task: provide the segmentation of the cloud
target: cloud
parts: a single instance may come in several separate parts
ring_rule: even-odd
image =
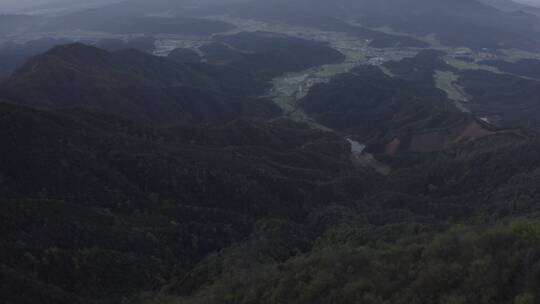
[[[515,2],[531,5],[540,6],[540,0],[512,0]]]
[[[0,8],[0,13],[28,12],[36,10],[40,10],[48,8],[59,8],[67,6],[74,6],[81,5],[88,6],[94,4],[98,4],[112,2],[115,0],[0,0],[1,3]]]

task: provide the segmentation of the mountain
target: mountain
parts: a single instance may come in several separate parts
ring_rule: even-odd
[[[62,39],[43,38],[41,39],[32,40],[23,44],[8,42],[0,45],[0,79],[7,78],[31,58],[46,51],[59,44],[69,43],[71,41]]]
[[[250,76],[220,67],[212,67],[182,64],[153,56],[139,51],[131,50],[108,52],[92,47],[80,44],[72,44],[57,47],[29,61],[1,86],[2,96],[18,103],[41,107],[62,108],[83,107],[97,109],[141,121],[168,124],[191,122],[213,122],[231,120],[246,113],[263,116],[271,116],[279,113],[278,108],[266,100],[248,97],[266,86],[253,80]]]
[[[314,130],[302,125],[285,121],[268,122],[243,120],[215,128],[168,131],[159,131],[108,115],[80,110],[53,112],[0,103],[3,149],[0,159],[0,182],[2,218],[2,298],[17,303],[23,301],[47,303],[114,303],[126,296],[156,291],[172,277],[186,272],[205,256],[243,238],[258,219],[268,217],[297,218],[333,197],[347,196],[343,176],[361,183],[364,174],[351,171],[347,142],[332,134]],[[25,289],[24,297],[16,290]]]
[[[286,36],[267,33],[241,33],[236,35],[215,38],[237,48],[232,52],[241,56],[236,60],[217,61],[218,54],[209,54],[209,64],[174,61],[133,50],[122,50],[109,52],[81,44],[74,44],[59,46],[29,61],[0,86],[1,96],[18,103],[42,107],[64,108],[75,107],[93,108],[144,122],[170,124],[192,122],[207,123],[227,121],[245,115],[267,117],[279,115],[279,108],[269,101],[255,96],[261,95],[268,86],[266,81],[285,72],[297,71],[327,63],[343,60],[343,55],[325,44]],[[259,45],[259,50],[253,47]]]
[[[381,5],[364,4],[363,9],[370,12],[361,17],[363,21],[371,26],[387,26],[418,35],[425,35],[434,34],[444,44],[455,46],[466,46],[476,49],[516,48],[530,50],[538,50],[539,42],[536,34],[539,29],[539,19],[535,16],[517,12],[503,12],[491,7],[472,0],[463,0],[450,2],[441,0],[437,1],[409,0],[407,1],[387,1]]]
[[[31,30],[7,42],[2,65],[15,71],[0,82],[0,293],[1,303],[168,304],[386,303],[458,304],[532,304],[540,301],[540,136],[538,132],[538,91],[536,17],[523,11],[504,10],[472,0],[336,0],[242,0],[226,2],[214,0],[134,0],[39,21],[43,29],[58,22],[50,34]],[[93,46],[74,42],[28,53],[34,43],[20,44],[41,35],[89,41]],[[76,24],[87,30],[64,32]],[[90,16],[103,24],[88,23]],[[45,40],[37,46],[61,41]]]
[[[499,134],[430,154],[404,154],[386,159],[394,170],[387,178],[358,168],[351,163],[349,146],[341,137],[289,121],[240,120],[217,127],[208,126],[159,130],[100,113],[84,111],[45,111],[0,102],[3,150],[0,161],[2,204],[2,297],[12,302],[73,303],[114,303],[124,299],[131,302],[143,301],[220,303],[225,296],[240,301],[252,299],[251,289],[265,304],[277,296],[307,304],[317,297],[336,299],[348,304],[365,297],[410,299],[420,289],[421,298],[440,297],[439,287],[454,291],[460,297],[476,300],[477,293],[468,291],[467,285],[434,278],[449,265],[462,269],[477,259],[485,259],[494,271],[479,275],[470,269],[460,272],[467,282],[481,286],[500,286],[484,294],[490,299],[519,297],[535,272],[536,257],[523,258],[535,251],[536,220],[518,218],[538,211],[535,191],[515,200],[507,200],[526,189],[535,189],[539,178],[529,169],[539,167],[537,135],[521,131]],[[386,294],[388,279],[371,280],[369,293],[363,287],[349,284],[375,273],[391,280],[393,293]],[[408,276],[389,276],[402,268],[409,269]],[[496,254],[503,262],[491,262],[489,254]],[[336,277],[321,286],[318,281],[329,277]],[[493,216],[494,224],[485,223],[487,214]],[[511,223],[497,220],[513,215]],[[468,225],[452,226],[470,218]],[[300,275],[304,284],[290,278]],[[433,262],[444,269],[431,269]],[[335,261],[345,263],[336,270]],[[246,270],[251,279],[245,281]]]
[[[540,130],[540,125],[537,119],[540,103],[538,96],[540,85],[539,80],[529,79],[525,79],[521,77],[507,74],[500,74],[487,71],[477,70],[465,70],[460,73],[459,82],[464,88],[466,93],[472,97],[468,105],[472,111],[496,124],[507,127],[511,127],[522,126],[537,130]]]
[[[159,34],[196,35],[208,35],[216,33],[221,33],[235,28],[233,25],[223,22],[199,18],[189,18],[185,17],[181,18],[143,17],[125,17],[120,19],[117,15],[112,15],[108,13],[104,14],[99,10],[94,11],[86,11],[52,19],[47,22],[42,28],[42,30],[58,30],[75,29],[123,34],[135,33],[142,34]]]
[[[355,303],[359,301],[407,303],[416,299],[428,303],[457,299],[464,302],[485,301],[499,303],[533,297],[539,282],[529,279],[538,275],[538,220],[537,187],[539,180],[536,172],[540,163],[537,154],[539,141],[536,133],[520,130],[501,132],[472,141],[464,141],[440,151],[391,155],[381,158],[394,169],[352,204],[330,204],[314,210],[300,221],[270,219],[260,222],[245,240],[209,257],[194,267],[190,273],[175,280],[153,300],[164,303],[222,303],[224,298],[231,303],[275,303],[281,299],[297,303]],[[480,260],[487,267],[477,273],[475,266]],[[471,284],[483,290],[480,297],[477,289],[470,290]]]
[[[196,63],[201,62],[201,57],[196,51],[189,49],[177,48],[175,49],[169,53],[167,57],[172,60],[175,61],[182,63]]]
[[[483,60],[478,63],[492,66],[507,74],[512,74],[531,78],[540,79],[540,60],[536,59],[521,59],[514,62],[505,61],[499,60]]]
[[[101,39],[94,45],[95,47],[109,51],[115,51],[127,49],[135,49],[147,52],[152,53],[155,49],[156,38],[148,36],[143,36],[145,37],[134,38],[127,41],[122,40],[118,39]]]
[[[214,42],[204,45],[200,49],[204,54],[209,63],[225,65],[269,80],[286,72],[295,72],[322,65],[343,61],[345,56],[327,44],[270,32],[243,32],[238,34],[228,35],[222,35],[214,37]]]
[[[530,2],[526,1],[502,0],[482,0],[478,2],[480,2],[494,7],[498,9],[503,11],[507,11],[511,12],[520,11],[540,16],[540,9],[537,4],[535,5],[534,1]]]
[[[29,40],[25,42],[15,42],[8,39],[4,43],[0,42],[0,79],[4,79],[8,77],[17,70],[30,59],[51,49],[56,46],[60,45],[73,43],[73,39],[65,38],[60,39],[52,38],[39,38]],[[109,51],[115,51],[129,49],[135,49],[151,53],[155,48],[156,39],[154,37],[147,36],[143,37],[139,37],[126,40],[114,39],[101,39],[95,42],[87,42],[94,43],[94,46]]]
[[[346,74],[339,75],[326,84],[316,85],[300,102],[300,106],[321,123],[332,128],[353,136],[361,142],[368,144],[368,149],[373,151],[394,154],[399,151],[424,152],[445,149],[458,142],[489,135],[494,131],[470,115],[461,112],[452,106],[445,93],[435,87],[433,76],[435,69],[452,69],[439,58],[440,53],[432,51],[423,51],[413,58],[387,63],[386,67],[393,73],[393,77],[386,74],[378,67],[370,66],[361,66]]]
[[[540,49],[540,42],[538,35],[540,20],[534,15],[521,12],[507,12],[499,10],[492,6],[481,3],[475,0],[461,0],[455,1],[437,0],[433,1],[425,0],[387,0],[379,1],[363,0],[359,1],[345,0],[339,0],[335,2],[326,2],[321,0],[269,1],[262,0],[239,6],[235,13],[240,16],[288,22],[290,24],[302,24],[305,19],[310,26],[318,27],[317,23],[322,24],[321,29],[327,28],[326,22],[313,23],[311,20],[331,17],[343,20],[353,20],[365,27],[372,28],[390,27],[395,31],[421,37],[433,35],[443,44],[451,46],[465,46],[476,49],[484,49],[515,48],[534,51]]]

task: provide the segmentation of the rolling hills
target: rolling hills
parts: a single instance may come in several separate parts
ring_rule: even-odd
[[[317,78],[297,102],[300,119],[283,112],[271,99],[259,97],[271,91],[273,77],[329,64],[339,65],[350,59],[326,43],[265,31],[212,35],[199,50],[180,48],[163,58],[133,49],[118,50],[119,41],[102,41],[109,51],[79,43],[59,45],[30,59],[0,85],[0,300],[9,303],[161,304],[356,303],[440,303],[523,304],[538,303],[540,286],[540,137],[535,129],[537,85],[532,61],[484,62],[507,73],[453,67],[444,47],[431,51],[428,44],[409,35],[436,34],[443,43],[482,49],[503,46],[534,50],[537,37],[515,33],[537,22],[528,14],[498,11],[472,0],[337,1],[266,1],[257,13],[250,4],[236,3],[226,7],[235,16],[249,11],[256,17],[329,31],[341,31],[365,42],[366,52],[404,48],[417,54],[379,64],[357,66],[326,81]],[[108,6],[110,16],[129,16],[125,32],[137,31],[160,32],[146,14],[144,0]],[[437,86],[437,72],[453,74],[452,84],[464,89],[471,112],[464,111],[447,92]],[[154,8],[169,7],[173,28],[183,6],[177,1],[159,0]],[[195,19],[203,17],[207,2],[186,1]],[[402,34],[375,31],[386,26],[403,29]],[[448,22],[469,31],[457,34],[449,29]],[[501,121],[479,119],[486,113],[499,117]],[[367,146],[364,152],[355,151],[350,142]],[[133,43],[154,44],[153,38]],[[373,162],[388,169],[374,170]],[[304,19],[293,19],[303,9]]]
[[[220,67],[201,67],[178,63],[133,50],[125,50],[114,52],[108,52],[79,43],[57,47],[29,61],[1,86],[3,96],[15,102],[40,107],[62,108],[83,107],[95,109],[141,121],[168,124],[191,122],[209,122],[224,121],[242,116],[242,112],[264,116],[278,115],[279,110],[268,101],[249,97],[254,93],[259,92],[265,85],[254,81],[250,76]]]

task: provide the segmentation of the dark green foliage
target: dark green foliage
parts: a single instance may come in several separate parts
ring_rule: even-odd
[[[506,133],[468,144],[445,152],[422,155],[403,156],[396,162],[401,167],[388,177],[386,188],[396,192],[382,192],[358,201],[354,207],[333,206],[315,210],[289,234],[269,236],[265,231],[255,230],[248,240],[206,260],[180,282],[172,285],[167,293],[157,298],[165,303],[179,301],[183,303],[354,303],[514,303],[537,303],[540,268],[539,222],[536,215],[539,211],[536,171],[529,168],[538,168],[537,141],[526,134]],[[302,229],[311,233],[302,232],[304,239],[298,239],[296,233]],[[278,252],[267,252],[268,246]],[[532,218],[523,218],[523,214],[530,214]],[[518,160],[511,155],[521,155]],[[275,227],[268,231],[280,231]],[[297,248],[292,254],[289,248]],[[277,225],[264,224],[269,228]]]
[[[361,39],[367,39],[371,40],[369,45],[376,48],[407,47],[424,48],[430,45],[413,37],[389,34],[379,31],[371,30],[365,27],[350,24],[333,15],[333,8],[328,9],[324,13],[310,14],[309,9],[320,7],[321,3],[307,8],[294,2],[288,3],[278,3],[274,2],[270,3],[258,3],[252,7],[248,5],[240,9],[237,14],[243,17],[246,17],[272,21],[284,22],[292,25],[318,29],[325,31],[346,33]]]
[[[386,75],[377,67],[365,66],[355,69],[350,73],[337,76],[330,83],[315,86],[301,102],[301,106],[309,113],[315,116],[322,123],[336,129],[358,136],[362,141],[379,140],[387,141],[399,134],[403,134],[442,129],[467,119],[466,115],[459,113],[451,108],[445,94],[427,83],[421,72],[419,77],[412,76],[412,80],[393,78]]]
[[[313,88],[301,102],[301,107],[337,132],[322,131],[281,117],[273,103],[255,97],[269,87],[257,80],[295,68],[300,69],[342,58],[326,45],[267,33],[251,33],[217,38],[216,64],[181,63],[131,50],[112,53],[78,44],[58,47],[30,61],[0,88],[0,299],[7,303],[208,303],[412,303],[445,304],[466,303],[527,304],[540,302],[540,186],[540,139],[536,133],[523,130],[489,130],[491,136],[461,141],[421,154],[405,149],[374,156],[392,169],[384,176],[358,164],[343,133],[365,141],[371,152],[385,152],[385,143],[395,138],[412,143],[414,135],[436,133],[454,140],[456,126],[479,124],[475,119],[454,109],[444,93],[433,86],[434,70],[450,70],[438,52],[426,51],[413,58],[385,65],[396,77],[388,76],[378,67],[364,66]],[[459,74],[469,93],[477,99],[494,85],[501,92],[519,91],[514,86],[533,92],[525,81],[480,74]],[[246,52],[275,58],[274,67],[244,60]],[[318,54],[304,55],[313,49]]]
[[[490,121],[505,127],[516,127],[520,126],[534,129],[538,129],[540,125],[538,118],[540,103],[540,85],[538,81],[526,79],[520,77],[507,74],[498,74],[481,70],[464,70],[459,73],[460,77],[459,82],[465,89],[466,93],[472,96],[471,102],[467,104],[473,112],[480,116],[488,117]]]
[[[61,44],[69,43],[69,40],[60,40],[44,38],[45,39],[32,40],[23,44],[19,44],[8,42],[0,45],[0,79],[7,78],[21,66],[31,58],[50,49],[56,45]]]
[[[496,60],[490,60],[482,61],[479,63],[488,65],[493,66],[504,72],[533,78],[540,78],[540,60],[534,59],[522,59],[515,62],[511,62]]]
[[[172,51],[172,52],[168,54],[168,58],[174,61],[182,63],[198,63],[202,60],[201,59],[200,55],[196,52],[192,50],[188,49],[177,48]]]
[[[222,67],[200,66],[178,63],[133,50],[127,50],[110,53],[96,48],[78,44],[54,47],[52,50],[31,60],[20,69],[0,88],[2,95],[16,102],[41,107],[63,108],[82,107],[99,110],[144,122],[166,124],[228,121],[246,114],[253,116],[269,117],[279,114],[279,109],[267,100],[249,97],[266,86],[258,82],[248,75]]]
[[[158,290],[174,276],[182,275],[208,254],[226,247],[248,234],[257,219],[271,217],[293,219],[302,218],[313,208],[335,198],[348,196],[341,185],[345,176],[365,181],[367,189],[369,181],[350,168],[347,144],[339,137],[285,121],[268,122],[245,120],[223,126],[159,131],[107,115],[79,110],[60,113],[36,110],[8,104],[0,104],[3,145],[0,157],[0,182],[2,225],[2,276],[14,278],[3,293],[17,303],[24,301],[14,293],[19,287],[37,291],[26,295],[30,301],[42,297],[48,301],[67,302],[71,299],[110,300],[112,304],[125,296]]]
[[[332,48],[326,44],[269,32],[254,32],[252,33],[244,32],[235,35],[219,36],[215,38],[216,42],[205,45],[201,48],[210,62],[226,65],[263,78],[268,79],[278,76],[286,72],[292,72],[304,70],[313,67],[341,61],[345,58],[344,55]]]
[[[238,14],[244,17],[282,21],[292,24],[312,26],[326,30],[334,30],[336,23],[332,18],[337,18],[347,20],[356,20],[366,27],[371,28],[389,27],[397,31],[418,36],[435,35],[442,43],[453,46],[465,46],[477,49],[490,48],[488,49],[515,48],[537,51],[540,47],[540,41],[538,34],[539,19],[535,15],[519,12],[504,12],[474,0],[459,0],[455,1],[439,0],[384,0],[380,1],[364,0],[339,0],[330,2],[322,0],[300,0],[294,1],[278,0],[269,2],[264,1],[246,5],[238,9]],[[423,43],[413,38],[394,35],[382,36],[381,47],[398,45],[405,46],[422,46]],[[361,28],[354,29],[344,25],[338,25],[345,31],[351,33],[362,32]],[[373,36],[375,46],[379,37]]]
[[[300,228],[290,229],[287,235],[272,234],[258,230],[241,246],[233,247],[218,255],[210,257],[178,285],[168,291],[177,296],[160,296],[163,303],[256,303],[365,303],[519,303],[525,300],[536,303],[539,280],[540,251],[537,236],[538,219],[514,219],[509,222],[498,222],[487,228],[481,225],[451,225],[442,221],[435,225],[430,218],[390,209],[375,211],[362,210],[362,216],[356,215],[359,210],[342,208],[325,210],[313,215],[310,219],[334,217],[335,224],[328,226],[318,238],[296,239],[295,234]],[[191,288],[198,279],[209,285],[190,295],[184,288]],[[289,248],[299,248],[288,260],[279,259],[280,255],[287,256]],[[264,249],[269,246],[281,254],[273,257]],[[301,251],[306,241],[311,242],[312,248],[307,252]],[[306,221],[301,227],[308,229],[317,223]],[[276,224],[264,223],[272,228]],[[383,222],[377,221],[377,217],[383,218]]]
[[[151,53],[155,48],[155,43],[156,39],[153,37],[139,37],[141,38],[136,38],[126,41],[114,39],[103,39],[99,41],[95,44],[95,47],[109,51],[116,51],[126,49],[135,49]]]
[[[485,5],[477,1],[461,0],[450,2],[443,0],[407,0],[403,1],[391,0],[376,2],[365,0],[355,5],[361,15],[360,19],[364,24],[375,27],[384,26],[389,26],[395,29],[417,35],[435,34],[442,43],[454,46],[466,46],[477,49],[487,48],[491,49],[508,48],[516,48],[532,50],[538,50],[540,41],[535,31],[526,31],[537,27],[539,20],[532,15],[500,11],[490,6]],[[348,0],[344,2],[354,2]]]
[[[48,19],[41,29],[49,31],[55,30],[78,29],[123,34],[128,34],[132,33],[153,35],[154,34],[200,35],[207,35],[224,32],[236,28],[232,25],[224,22],[206,19],[185,17],[171,18],[149,17],[142,17],[125,15],[121,17],[117,14],[100,9],[88,10]]]
[[[424,85],[432,90],[435,84],[433,76],[436,70],[443,71],[455,70],[450,66],[441,58],[445,53],[437,50],[425,50],[420,52],[414,57],[405,59],[398,61],[391,61],[384,64],[384,66],[390,69],[391,73],[397,77],[400,78],[415,82],[419,85]]]

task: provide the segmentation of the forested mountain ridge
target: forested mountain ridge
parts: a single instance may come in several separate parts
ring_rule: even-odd
[[[212,43],[200,47],[208,62],[218,64],[226,65],[268,80],[287,72],[297,72],[310,68],[332,63],[343,61],[345,56],[325,43],[317,42],[275,33],[257,31],[259,32],[244,32],[232,35],[215,36]]]
[[[326,304],[331,303],[406,304],[535,304],[540,302],[540,146],[538,100],[536,17],[527,13],[500,9],[472,0],[289,1],[241,0],[226,3],[209,0],[134,0],[63,15],[58,20],[25,18],[11,24],[18,32],[3,50],[18,61],[4,66],[9,73],[26,57],[40,52],[0,83],[0,303],[171,304]],[[52,39],[33,40],[44,32],[28,30],[28,26],[51,30]],[[49,44],[63,43],[62,36],[76,41],[47,50]]]
[[[240,60],[218,65],[178,62],[154,56],[135,50],[124,50],[109,52],[78,43],[58,46],[30,60],[1,85],[2,95],[13,101],[33,106],[58,108],[77,107],[93,108],[129,118],[154,123],[159,121],[166,124],[213,122],[222,122],[243,116],[269,117],[279,115],[279,110],[270,102],[259,97],[268,87],[268,80],[285,72],[300,70],[326,63],[342,60],[343,55],[324,44],[283,36],[270,37],[255,33],[239,40],[255,43],[265,42],[264,51],[250,50],[255,52]],[[235,36],[222,39],[233,45]],[[266,64],[260,65],[270,58],[274,58]],[[300,55],[312,52],[313,56]],[[267,45],[274,45],[269,50]]]
[[[408,255],[434,251],[439,237],[454,237],[452,223],[469,223],[464,232],[474,240],[486,238],[477,222],[488,224],[503,219],[535,214],[538,210],[535,200],[538,135],[524,131],[503,132],[474,141],[465,140],[438,152],[389,154],[376,156],[393,169],[387,177],[354,164],[349,143],[340,135],[311,128],[306,125],[281,118],[271,120],[248,117],[217,124],[181,124],[166,128],[159,123],[138,122],[96,109],[65,107],[38,110],[10,102],[6,96],[0,105],[3,145],[0,166],[0,190],[2,194],[3,233],[3,297],[17,304],[39,300],[44,303],[97,303],[170,301],[174,302],[236,303],[253,301],[267,294],[269,304],[284,299],[306,304],[317,298],[351,303],[359,299],[384,300],[387,286],[375,280],[366,292],[362,284],[341,289],[369,272],[361,271],[364,259],[348,259],[359,245],[372,260],[387,260],[387,245],[408,253],[401,256],[407,261],[393,260],[431,276],[428,268]],[[205,81],[202,71],[224,68],[193,65],[182,74],[176,74],[176,65],[135,52],[122,52],[124,59],[110,63],[111,53],[79,45],[58,48],[46,54],[58,70],[85,76],[79,79],[99,83],[103,74],[111,81],[170,85],[185,78],[196,84]],[[407,67],[427,55],[393,66],[394,72],[402,71],[399,78],[390,78],[375,67],[357,68],[353,74],[337,77],[332,83],[365,81],[385,94],[412,93],[427,110],[418,113],[434,120],[447,100],[438,90],[420,90],[429,86],[424,73],[415,72],[412,79]],[[317,281],[333,273],[306,273],[295,292],[279,286],[306,264],[326,272],[325,263],[336,258],[346,264],[346,277],[319,286]],[[535,244],[521,236],[536,222],[517,221],[509,226],[500,222],[502,233],[510,233],[513,246],[532,251]],[[4,89],[24,80],[27,88],[39,88],[45,74],[31,62],[4,85]],[[507,298],[526,296],[535,285],[519,274],[529,290],[519,283],[515,290],[505,292]],[[385,116],[380,116],[381,129],[397,131],[397,125]],[[468,117],[455,111],[447,114],[448,123]],[[475,299],[455,285],[450,285],[460,298]],[[425,297],[439,292],[419,281]],[[246,267],[254,280],[238,280]],[[407,298],[406,289],[396,287],[392,291]],[[357,136],[372,132],[360,125]],[[384,271],[373,263],[370,273]],[[480,284],[471,272],[466,274],[473,283]],[[303,104],[320,91],[315,87]],[[499,251],[500,257],[521,252]],[[397,277],[396,286],[408,279]],[[46,90],[41,95],[56,100]],[[485,247],[479,247],[478,255],[487,252]],[[527,188],[527,195],[514,199]],[[162,71],[155,77],[147,71]],[[420,239],[409,234],[419,232]],[[26,290],[22,298],[17,290]],[[90,59],[95,65],[84,65]]]
[[[190,122],[212,122],[229,120],[241,116],[243,112],[254,115],[269,116],[276,115],[280,110],[267,101],[251,97],[255,92],[260,92],[266,85],[255,81],[251,76],[223,68],[184,64],[174,62],[134,50],[107,52],[93,47],[80,44],[73,44],[57,47],[31,60],[1,85],[2,95],[15,102],[42,107],[62,108],[77,107],[93,108],[129,118],[147,122],[160,122],[170,124]]]
[[[372,28],[389,27],[397,31],[419,36],[434,35],[445,45],[458,46],[465,46],[477,49],[517,48],[531,51],[538,50],[540,46],[538,36],[540,22],[537,16],[523,12],[501,11],[489,5],[473,0],[461,0],[455,1],[437,0],[433,1],[423,0],[389,0],[379,1],[363,0],[359,1],[349,0],[341,0],[332,3],[319,0],[283,1],[269,1],[261,0],[239,6],[237,14],[241,16],[255,16],[261,19],[281,20],[293,24],[306,24],[316,27],[311,21],[315,17],[329,16],[347,20],[356,20],[363,26]],[[319,21],[324,28],[327,23]]]
[[[29,302],[38,298],[51,303],[102,299],[113,302],[123,296],[157,288],[174,275],[185,272],[206,255],[244,237],[257,219],[269,217],[301,218],[311,209],[335,197],[347,197],[350,192],[341,186],[354,180],[358,191],[359,182],[369,184],[362,173],[350,171],[348,146],[344,140],[294,123],[246,121],[201,133],[217,135],[217,140],[190,138],[177,138],[176,132],[158,131],[107,115],[77,111],[66,113],[44,111],[1,103],[3,149],[0,163],[3,218],[3,277],[11,279],[2,283],[9,288],[2,292],[4,298],[17,302],[24,299],[16,290],[23,288],[35,291],[25,294]],[[233,134],[254,134],[240,138]],[[115,270],[109,275],[103,276],[111,267]]]

